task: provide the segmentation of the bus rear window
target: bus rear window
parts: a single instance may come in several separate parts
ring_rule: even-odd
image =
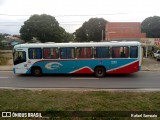
[[[29,53],[28,51],[29,55],[29,59],[41,59],[42,57],[42,49],[40,48],[29,48]]]

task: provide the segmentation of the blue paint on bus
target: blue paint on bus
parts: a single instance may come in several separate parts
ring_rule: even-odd
[[[105,59],[101,59],[97,60],[93,59],[94,60],[88,59],[90,60],[42,60],[37,62],[32,65],[33,68],[33,66],[37,66],[41,67],[43,73],[65,73],[67,74],[72,73],[72,72],[84,67],[88,67],[93,71],[96,66],[104,66],[106,69],[106,71],[109,70],[118,68],[124,66],[133,62],[137,61],[139,59],[107,59],[109,60]],[[30,74],[31,72],[31,67],[27,72],[27,74]]]

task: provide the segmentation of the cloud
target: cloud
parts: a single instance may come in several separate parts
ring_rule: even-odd
[[[20,29],[21,25],[25,20],[29,19],[30,15],[39,14],[46,14],[54,16],[56,19],[64,29],[68,32],[73,32],[81,26],[84,22],[89,20],[89,18],[94,17],[103,18],[111,22],[142,22],[145,18],[156,15],[159,16],[160,14],[159,0],[153,0],[155,1],[148,0],[144,2],[143,0],[136,0],[132,1],[128,0],[78,0],[38,0],[40,1],[34,0],[0,0],[0,23],[0,27],[3,27],[3,31],[7,31],[8,29],[9,33],[12,29],[12,34],[15,28],[15,32],[14,34],[18,33],[19,35],[18,29]],[[1,26],[2,24],[1,22],[7,22],[5,21],[12,23],[16,26],[9,26],[11,27],[5,26]],[[81,21],[77,23],[73,21]],[[124,14],[118,14],[120,13],[126,13]],[[63,24],[67,22],[70,22],[66,24]],[[18,28],[18,24],[20,24],[19,26]],[[7,14],[5,15],[2,14]],[[23,15],[21,16],[18,15]],[[27,16],[24,15],[29,15]],[[80,16],[77,15],[82,15]],[[16,23],[13,22],[18,22]]]
[[[2,6],[6,1],[7,0],[0,0],[0,6]]]
[[[14,35],[17,34],[18,36],[19,32],[19,31],[21,27],[24,23],[25,20],[26,22],[27,18],[26,17],[18,16],[20,17],[14,16],[12,16],[0,15],[0,33],[6,33]]]

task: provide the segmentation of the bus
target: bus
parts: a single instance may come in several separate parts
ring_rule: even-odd
[[[103,77],[107,74],[127,74],[136,72],[140,71],[141,67],[142,57],[142,52],[141,43],[136,41],[123,41],[119,42],[115,41],[110,41],[112,42],[94,42],[72,43],[27,43],[23,44],[15,45],[13,49],[13,70],[15,74],[31,74],[34,76],[40,76],[43,74],[93,74],[98,77]]]

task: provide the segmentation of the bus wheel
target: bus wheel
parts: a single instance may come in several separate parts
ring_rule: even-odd
[[[98,67],[96,67],[94,71],[95,76],[98,77],[104,77],[106,74],[106,69],[104,67],[100,66]]]
[[[33,67],[31,71],[32,75],[38,77],[40,77],[42,75],[42,71],[40,67]]]

